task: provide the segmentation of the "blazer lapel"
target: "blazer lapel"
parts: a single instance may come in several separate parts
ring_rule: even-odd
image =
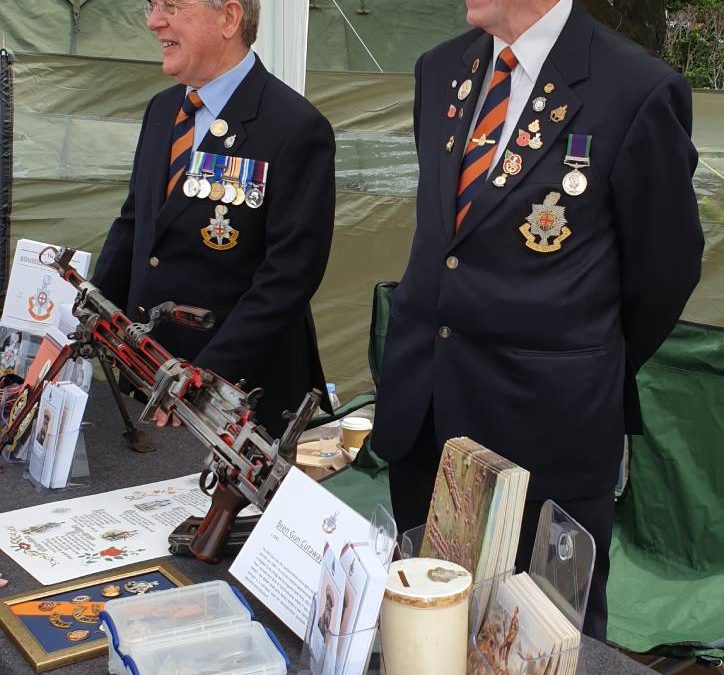
[[[593,24],[591,17],[578,3],[574,3],[570,17],[544,64],[499,164],[494,167],[488,179],[473,200],[470,210],[450,246],[456,246],[484,221],[489,214],[522,182],[541,159],[557,145],[556,141],[566,129],[583,104],[570,87],[589,76],[589,55]],[[518,174],[508,176],[503,187],[497,187],[494,183],[495,178],[504,174],[503,166],[507,152],[519,155],[522,159],[522,168]],[[539,150],[518,145],[517,141],[520,131],[535,136],[528,128],[537,121],[540,127],[540,138],[543,144]],[[541,112],[534,112],[533,101],[540,97],[546,98],[546,108]],[[548,84],[553,85],[553,91],[549,93],[544,90]]]
[[[169,157],[174,125],[176,117],[185,97],[185,87],[179,85],[170,100],[167,109],[159,112],[159,119],[153,132],[158,148],[151,166],[146,167],[145,173],[149,176],[148,183],[151,200],[152,213],[159,214],[167,201],[166,192],[168,183],[169,163]],[[154,220],[154,231],[158,226]]]
[[[442,127],[440,155],[440,185],[443,222],[446,232],[453,233],[456,213],[456,197],[461,165],[468,133],[473,122],[473,117],[492,52],[493,38],[484,32],[468,49],[463,55],[461,68],[450,82],[455,82],[457,86],[450,86],[449,95],[444,102],[444,109],[438,113],[445,118]],[[462,102],[458,94],[466,81],[470,80],[472,87],[469,94]],[[448,117],[448,110],[452,111],[451,105],[455,107],[455,117]],[[459,117],[461,109],[463,116]]]
[[[255,64],[244,80],[232,95],[218,118],[225,120],[229,126],[228,132],[222,137],[216,137],[209,131],[198,146],[199,151],[223,155],[235,156],[248,137],[243,124],[257,117],[262,93],[269,76],[257,55]],[[185,196],[183,192],[183,180],[180,180],[158,212],[155,227],[154,245],[163,235],[170,224],[179,218],[184,211],[194,204],[194,200]],[[169,130],[167,147],[170,146],[171,132]],[[165,195],[166,178],[164,178],[163,194]]]

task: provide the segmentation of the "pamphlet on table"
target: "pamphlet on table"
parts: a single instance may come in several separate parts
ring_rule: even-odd
[[[43,504],[0,514],[0,549],[44,585],[52,584],[168,555],[168,535],[190,516],[204,517],[208,511],[211,499],[198,488],[198,475],[194,475],[110,492]],[[35,489],[28,483],[26,489]]]

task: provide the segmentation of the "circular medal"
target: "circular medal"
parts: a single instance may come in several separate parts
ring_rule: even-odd
[[[217,137],[223,136],[227,133],[229,128],[228,124],[225,120],[221,119],[215,119],[210,126],[210,130],[213,135]]]
[[[183,185],[183,191],[186,196],[190,198],[196,197],[198,195],[200,187],[199,182],[196,178],[189,176],[185,181]]]
[[[235,199],[232,203],[233,205],[238,206],[243,205],[246,199],[246,195],[244,190],[242,186],[238,185],[236,188],[236,193],[237,195]]]
[[[106,586],[102,588],[101,594],[103,597],[110,598],[118,597],[121,593],[121,589],[119,585],[111,584]]]
[[[74,630],[68,632],[67,636],[69,640],[75,642],[79,642],[84,640],[88,638],[90,634],[90,630]]]
[[[564,176],[562,183],[562,187],[567,194],[571,196],[580,196],[587,188],[587,180],[584,174],[576,168]]]
[[[263,194],[258,187],[254,186],[248,192],[246,195],[246,202],[249,207],[254,209],[258,208],[262,205],[263,201]]]
[[[223,197],[225,193],[224,186],[220,183],[214,183],[211,187],[209,198],[213,201],[219,201]]]
[[[231,183],[227,183],[223,186],[224,188],[224,194],[221,199],[222,203],[226,204],[230,204],[234,202],[237,197],[237,192],[235,187]]]
[[[546,107],[547,101],[545,97],[538,97],[533,100],[533,108],[535,112],[542,112]]]
[[[211,184],[205,177],[199,181],[199,191],[197,195],[198,199],[204,199],[208,197],[211,191]]]
[[[57,603],[53,601],[44,601],[39,604],[38,609],[41,611],[50,611],[54,609],[56,607]]]
[[[472,82],[469,78],[463,82],[458,91],[457,95],[460,100],[464,100],[468,97],[471,92],[472,88]]]

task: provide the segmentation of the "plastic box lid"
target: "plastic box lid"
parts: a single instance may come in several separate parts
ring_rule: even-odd
[[[247,624],[253,620],[253,612],[240,592],[224,581],[217,580],[199,584],[170,589],[108,601],[101,615],[113,647],[120,654],[128,654],[134,646],[148,639],[156,640],[168,634],[183,634],[205,627]]]
[[[275,637],[258,622],[225,626],[202,627],[193,634],[175,638],[168,637],[160,641],[150,641],[136,647],[133,654],[124,656],[123,662],[129,675],[159,675],[163,673],[186,673],[198,675],[287,675],[288,659]]]

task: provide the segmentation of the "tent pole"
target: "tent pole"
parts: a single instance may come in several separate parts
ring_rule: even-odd
[[[12,69],[11,65],[14,60],[14,55],[3,46],[0,50],[0,305],[4,304],[9,274],[10,230],[10,216],[12,205],[13,154],[13,131],[14,109]]]

